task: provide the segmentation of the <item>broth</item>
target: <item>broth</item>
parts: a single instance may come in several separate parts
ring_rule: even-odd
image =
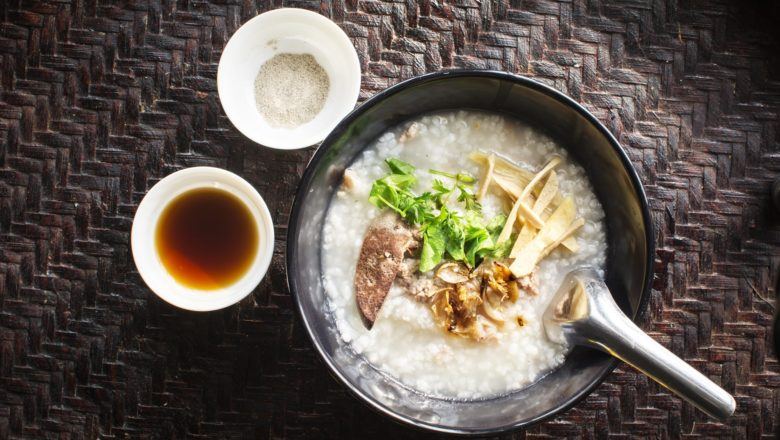
[[[175,198],[164,209],[156,226],[155,241],[157,252],[166,270],[181,284],[195,289],[212,290],[226,287],[234,283],[246,273],[255,259],[259,245],[259,234],[255,219],[247,206],[237,197],[226,191],[213,188],[203,188],[189,191]]]

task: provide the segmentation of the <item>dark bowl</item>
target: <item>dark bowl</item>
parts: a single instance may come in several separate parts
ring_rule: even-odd
[[[526,388],[499,397],[473,401],[449,401],[421,395],[386,377],[349,349],[340,338],[332,317],[325,310],[326,297],[321,278],[321,237],[324,216],[344,170],[378,136],[397,125],[425,113],[451,109],[474,109],[509,115],[539,128],[561,144],[586,171],[606,214],[608,248],[606,282],[624,312],[635,319],[646,305],[652,272],[653,238],[651,220],[643,188],[629,160],[617,141],[595,117],[575,101],[553,89],[530,79],[506,73],[489,71],[448,71],[413,78],[377,94],[345,118],[325,140],[308,165],[297,192],[289,224],[287,251],[288,282],[297,302],[303,323],[319,353],[334,375],[361,399],[380,412],[414,426],[447,433],[478,434],[495,433],[522,427],[538,422],[570,407],[593,390],[615,366],[617,361],[608,355],[594,350],[578,347],[571,351],[562,365]]]

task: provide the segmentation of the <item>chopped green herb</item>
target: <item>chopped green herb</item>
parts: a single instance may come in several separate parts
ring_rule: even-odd
[[[423,225],[423,241],[419,269],[422,273],[432,270],[441,260],[446,249],[446,233],[439,220]]]
[[[393,173],[397,174],[414,175],[415,167],[408,163],[395,158],[389,158],[385,160],[387,164],[390,168]]]
[[[460,191],[457,201],[464,203],[467,210],[481,211],[481,205],[477,202],[475,194],[470,190],[462,185],[458,185],[458,190]]]
[[[456,183],[462,183],[471,184],[476,182],[476,178],[467,172],[463,171],[456,174],[438,170],[429,169],[429,173],[434,175],[438,175],[450,178],[456,180]]]
[[[503,215],[495,218],[486,224],[483,218],[481,208],[473,192],[466,186],[473,183],[477,180],[467,173],[461,172],[456,174],[435,170],[428,170],[432,174],[455,180],[451,186],[439,179],[435,179],[431,190],[416,196],[410,189],[416,184],[415,166],[394,158],[388,158],[386,162],[392,173],[375,181],[370,192],[369,199],[376,207],[393,209],[409,223],[420,227],[423,240],[420,259],[420,272],[432,271],[444,258],[463,262],[473,268],[485,257],[499,257],[507,255],[510,250],[505,243],[499,246],[495,244],[506,219]],[[450,196],[457,191],[456,202],[450,202]]]

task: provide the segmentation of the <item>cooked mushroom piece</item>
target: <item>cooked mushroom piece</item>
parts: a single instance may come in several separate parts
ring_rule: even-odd
[[[492,301],[489,296],[483,300],[482,304],[482,308],[484,311],[486,316],[497,323],[503,324],[506,320],[502,312],[501,312],[493,305]]]
[[[437,292],[433,303],[431,307],[435,321],[439,326],[448,331],[453,331],[456,326],[453,308],[450,302],[450,295],[454,290],[451,288],[445,288]]]
[[[443,264],[436,270],[436,277],[449,284],[456,284],[465,282],[469,280],[469,270],[465,265],[461,263],[452,262]]]
[[[508,283],[509,289],[508,296],[508,300],[512,302],[515,302],[519,299],[520,295],[520,289],[519,285],[517,281],[512,281]]]

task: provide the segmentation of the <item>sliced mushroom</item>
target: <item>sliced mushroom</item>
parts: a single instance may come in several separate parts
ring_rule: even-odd
[[[512,276],[511,271],[508,266],[498,261],[493,261],[493,272],[496,277],[504,281],[509,280]]]
[[[465,282],[469,280],[469,272],[467,267],[460,263],[453,262],[443,264],[436,270],[436,277],[445,282],[451,284],[457,284]]]
[[[450,295],[454,290],[451,288],[446,288],[437,292],[435,299],[431,307],[435,321],[439,326],[448,331],[452,331],[456,326],[454,318],[454,311],[450,301]]]
[[[453,306],[460,321],[467,324],[469,320],[474,319],[477,314],[477,308],[482,301],[479,292],[464,284],[459,284],[457,287],[457,300]]]
[[[511,281],[513,282],[508,283],[509,289],[508,295],[508,299],[512,302],[516,302],[519,298],[520,294],[520,288],[517,281]]]
[[[491,299],[490,301],[489,297],[483,301],[481,305],[484,312],[487,317],[494,321],[498,323],[503,323],[507,320],[502,313],[498,309],[498,308],[493,305]]]
[[[505,281],[502,281],[493,277],[489,277],[487,281],[488,290],[501,302],[509,296],[509,289]]]

